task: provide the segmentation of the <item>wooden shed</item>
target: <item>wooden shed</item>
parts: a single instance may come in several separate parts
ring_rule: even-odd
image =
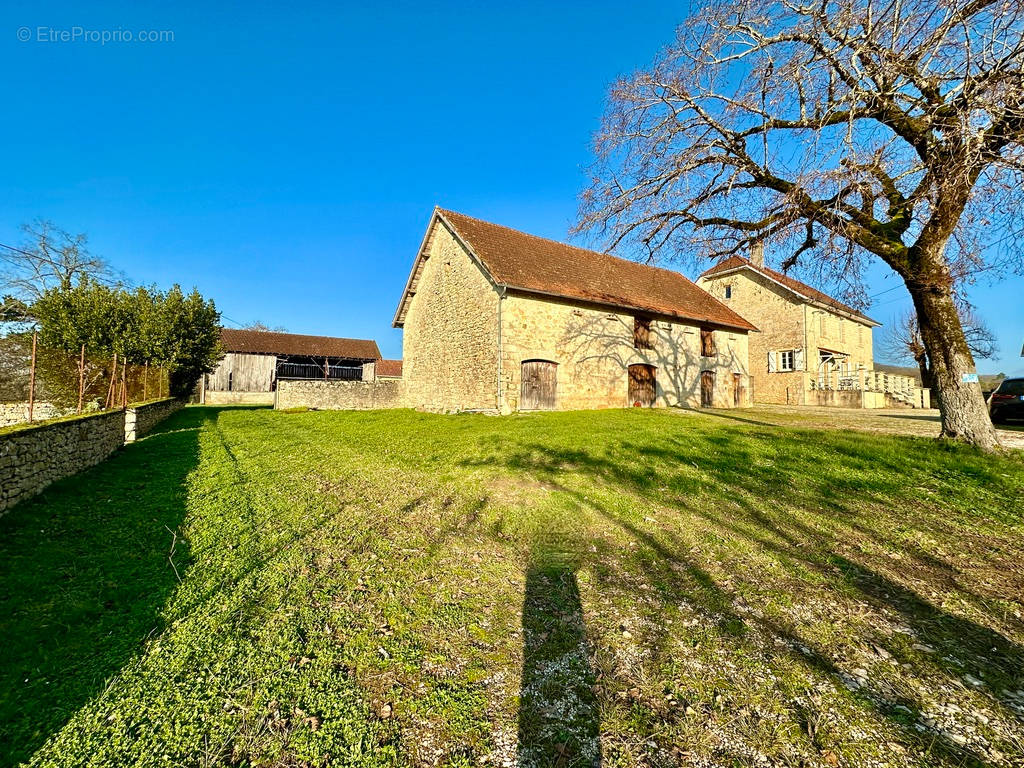
[[[277,381],[281,379],[314,379],[359,380],[373,376],[373,362],[381,358],[376,342],[368,340],[222,328],[221,345],[225,355],[214,372],[205,376],[200,384],[200,401],[207,403],[272,403]]]

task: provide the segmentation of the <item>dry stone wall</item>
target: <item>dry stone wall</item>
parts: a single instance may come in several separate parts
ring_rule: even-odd
[[[125,442],[131,442],[143,436],[172,414],[183,407],[185,401],[181,399],[165,399],[129,408],[125,414]]]
[[[381,379],[375,381],[303,380],[279,380],[276,395],[275,408],[280,409],[304,407],[326,410],[362,410],[406,407],[403,380]]]
[[[0,435],[0,516],[18,503],[40,492],[55,481],[71,476],[100,463],[125,444],[144,434],[184,404],[183,400],[162,400],[121,411],[109,411],[51,423],[29,426]]]

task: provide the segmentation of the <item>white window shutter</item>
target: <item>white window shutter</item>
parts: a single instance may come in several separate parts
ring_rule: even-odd
[[[794,369],[800,371],[804,370],[804,361],[803,357],[804,349],[796,349],[794,357]]]
[[[777,359],[775,351],[768,351],[768,369],[769,373],[777,371]]]

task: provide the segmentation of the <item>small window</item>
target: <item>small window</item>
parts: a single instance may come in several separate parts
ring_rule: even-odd
[[[711,357],[716,354],[713,333],[713,331],[706,329],[701,329],[701,355],[704,357]]]
[[[726,285],[724,291],[724,299],[731,299],[732,295],[732,285]]]
[[[639,349],[652,349],[651,336],[651,322],[650,318],[637,316],[634,319],[633,340],[634,348]]]
[[[780,371],[794,371],[794,350],[787,350],[780,353]]]
[[[827,336],[827,320],[824,312],[819,315],[820,325],[819,332],[821,337],[824,338]]]
[[[846,325],[843,319],[839,318],[838,322],[839,326],[839,338],[841,342],[846,342],[845,324]]]

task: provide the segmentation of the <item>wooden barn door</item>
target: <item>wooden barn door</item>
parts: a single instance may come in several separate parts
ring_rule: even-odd
[[[521,387],[520,410],[551,410],[556,408],[557,380],[557,364],[550,361],[532,360],[522,362],[521,375]]]
[[[712,407],[714,400],[714,389],[715,373],[712,371],[701,371],[701,407]]]
[[[656,394],[656,375],[654,366],[646,364],[633,364],[628,367],[629,380],[628,387],[629,402],[631,406],[649,407],[654,405]]]
[[[742,401],[742,374],[738,373],[733,373],[733,398],[734,406],[740,406]]]

